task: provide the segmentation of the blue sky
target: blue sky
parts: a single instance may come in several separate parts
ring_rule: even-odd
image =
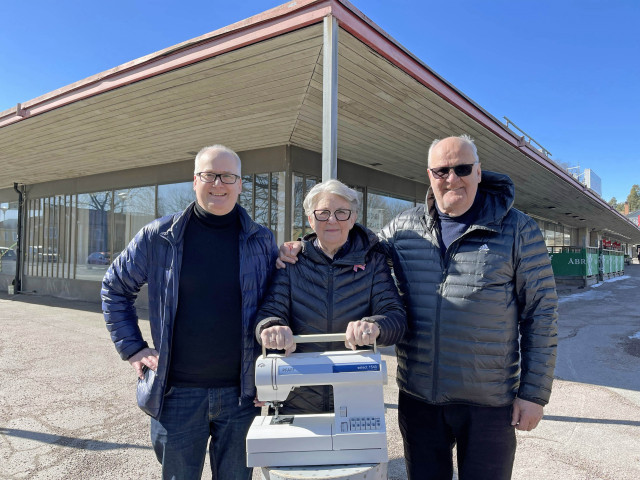
[[[422,61],[499,120],[505,115],[548,150],[555,161],[593,170],[602,180],[603,199],[625,200],[633,184],[640,184],[640,0],[351,0],[355,6]],[[102,2],[67,0],[1,0],[0,13],[0,111],[121,64],[209,32],[281,4],[283,0],[244,0],[240,2],[212,0],[113,0]]]

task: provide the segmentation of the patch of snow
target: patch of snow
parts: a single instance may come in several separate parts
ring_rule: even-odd
[[[569,301],[582,300],[587,300],[600,299],[604,297],[600,292],[592,290],[587,290],[580,292],[574,293],[570,295],[564,296],[559,297],[559,303],[564,303]],[[614,282],[631,278],[631,277],[627,275],[623,275],[623,276],[611,278],[595,284],[590,286],[590,289],[597,288],[601,286],[606,283]],[[608,296],[609,294],[605,292],[604,296]]]
[[[627,279],[632,277],[627,275],[623,275],[623,276],[611,278],[595,284],[590,287],[595,288],[596,288],[604,284],[605,283],[615,282],[621,280]]]

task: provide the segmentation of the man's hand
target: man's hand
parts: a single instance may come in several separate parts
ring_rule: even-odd
[[[290,242],[286,242],[280,246],[279,251],[279,257],[276,261],[276,268],[279,269],[286,268],[286,263],[295,264],[297,261],[297,257],[302,248],[302,242],[298,241],[294,241]]]
[[[144,379],[143,365],[154,371],[156,371],[158,364],[158,352],[154,349],[149,348],[145,348],[140,351],[128,359],[129,363],[133,366],[135,370],[137,375],[139,379]]]
[[[372,344],[374,340],[379,336],[380,332],[379,327],[374,323],[361,320],[349,322],[346,332],[345,347],[356,351],[356,346],[364,346]]]
[[[285,357],[296,350],[296,344],[293,339],[293,335],[291,329],[287,326],[274,326],[272,327],[266,328],[261,332],[260,336],[262,344],[266,349],[285,350]]]
[[[511,425],[517,429],[523,431],[530,431],[536,428],[543,416],[543,407],[535,403],[518,398],[516,398],[513,404],[512,420]]]

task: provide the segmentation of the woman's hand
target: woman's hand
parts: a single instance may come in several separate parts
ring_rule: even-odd
[[[346,332],[345,347],[356,351],[356,346],[364,346],[372,344],[375,339],[380,335],[380,328],[374,323],[362,320],[353,321],[348,324]]]
[[[285,357],[296,350],[296,344],[293,339],[293,335],[289,326],[273,326],[264,329],[260,334],[261,342],[264,347],[268,349],[281,350],[285,350]]]

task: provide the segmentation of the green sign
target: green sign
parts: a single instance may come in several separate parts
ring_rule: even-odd
[[[563,252],[550,255],[554,275],[559,276],[577,276],[582,277],[587,275],[587,260],[585,257],[584,251],[580,252]]]
[[[624,256],[617,252],[607,251],[600,253],[593,251],[583,249],[578,252],[565,252],[555,253],[550,255],[554,275],[559,276],[576,276],[581,277],[598,275],[599,269],[605,274],[620,272],[624,272]]]

